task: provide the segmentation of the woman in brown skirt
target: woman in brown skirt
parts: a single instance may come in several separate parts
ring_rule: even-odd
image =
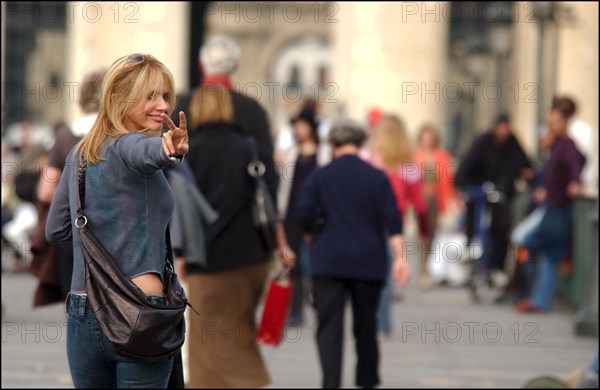
[[[252,219],[252,199],[255,188],[254,180],[248,173],[248,164],[252,162],[252,146],[241,129],[233,123],[233,107],[230,93],[223,85],[209,84],[197,89],[190,102],[191,131],[190,136],[190,151],[187,158],[201,191],[220,216],[216,222],[204,227],[206,246],[206,261],[202,263],[186,258],[186,269],[190,301],[200,314],[190,313],[189,329],[189,387],[231,388],[236,387],[261,387],[270,383],[270,378],[255,340],[256,332],[255,314],[272,264],[272,252],[264,243]],[[274,175],[274,167],[267,167],[266,175]],[[293,265],[292,259],[283,261],[285,266]]]

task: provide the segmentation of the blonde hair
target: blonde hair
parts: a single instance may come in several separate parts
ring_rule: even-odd
[[[128,133],[133,130],[126,128],[124,122],[132,109],[144,104],[151,95],[154,100],[156,90],[160,91],[165,85],[168,95],[168,102],[170,106],[169,115],[175,104],[174,81],[171,73],[164,64],[149,54],[133,54],[118,59],[112,64],[106,73],[102,83],[99,112],[95,122],[89,132],[78,145],[75,151],[80,157],[85,159],[90,163],[97,163],[103,160],[100,154],[104,142],[110,137],[119,137]],[[158,136],[159,132],[143,129],[139,131],[150,136]]]
[[[413,158],[413,153],[404,122],[398,117],[394,115],[385,115],[375,129],[372,142],[372,148],[373,152],[379,155],[385,168],[393,170],[398,168],[403,164],[412,162]]]
[[[218,122],[233,123],[233,105],[230,93],[223,86],[216,84],[210,84],[202,87],[197,90],[192,97],[190,104],[191,125],[193,129],[197,129],[205,124]]]

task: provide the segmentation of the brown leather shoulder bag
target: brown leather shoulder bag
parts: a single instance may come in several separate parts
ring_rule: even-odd
[[[86,272],[86,292],[95,317],[100,328],[112,344],[116,353],[135,360],[150,361],[168,358],[176,354],[184,343],[186,328],[184,314],[186,307],[190,305],[174,271],[169,229],[166,233],[167,251],[164,270],[166,305],[152,304],[143,292],[127,277],[122,272],[111,256],[88,228],[87,219],[84,213],[86,160],[82,160],[78,169],[79,199],[77,215],[75,224],[79,231]]]

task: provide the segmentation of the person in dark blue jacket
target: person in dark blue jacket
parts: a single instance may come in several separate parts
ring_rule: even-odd
[[[410,269],[403,252],[402,223],[392,188],[385,173],[364,162],[358,155],[358,151],[366,139],[366,132],[352,121],[342,120],[332,127],[329,137],[334,159],[331,163],[315,171],[307,180],[300,202],[300,217],[311,244],[311,274],[313,281],[313,296],[318,319],[317,342],[323,376],[323,388],[340,388],[344,319],[346,296],[350,296],[353,312],[353,325],[358,361],[356,372],[356,385],[362,387],[373,387],[379,384],[379,352],[376,334],[377,330],[376,313],[386,274],[387,254],[385,235],[387,231],[394,256],[393,275],[398,283],[405,284],[410,276]]]

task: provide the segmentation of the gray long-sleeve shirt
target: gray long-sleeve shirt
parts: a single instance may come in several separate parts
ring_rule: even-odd
[[[88,227],[118,264],[125,275],[131,278],[149,272],[155,272],[163,277],[166,249],[165,232],[174,209],[174,197],[162,169],[171,163],[162,148],[161,137],[149,137],[137,132],[132,132],[117,138],[109,138],[101,154],[104,160],[97,164],[88,164],[85,182],[85,198],[84,213],[88,219]],[[73,155],[73,149],[70,153],[51,205],[46,225],[46,237],[49,242],[73,241],[74,262],[71,292],[85,292],[85,268],[78,230],[74,225],[78,207],[78,171],[79,159]]]

